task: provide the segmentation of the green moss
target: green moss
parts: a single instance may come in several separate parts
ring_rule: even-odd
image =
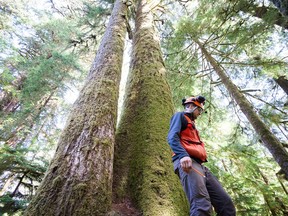
[[[111,186],[111,170],[106,168],[111,161],[111,157],[113,149],[113,138],[107,137],[97,136],[101,128],[108,125],[113,135],[116,123],[117,105],[121,67],[122,65],[123,47],[125,38],[126,26],[121,14],[125,13],[126,9],[120,1],[115,3],[122,7],[115,7],[121,11],[114,11],[115,19],[116,23],[108,26],[108,30],[114,29],[113,34],[108,34],[100,47],[103,49],[97,57],[102,63],[95,62],[77,101],[75,103],[66,127],[62,135],[54,158],[51,167],[57,167],[57,170],[50,169],[42,183],[42,185],[34,199],[27,209],[26,215],[75,215],[79,216],[84,215],[93,215],[104,216],[109,209],[112,201]],[[94,157],[98,152],[101,145],[101,154],[105,160]],[[85,166],[85,173],[77,172],[77,169],[81,170]],[[79,161],[79,155],[85,156]]]
[[[126,97],[124,103],[124,111],[117,130],[115,151],[114,174],[114,191],[121,197],[127,197],[132,199],[134,203],[144,216],[170,215],[177,216],[188,215],[188,208],[186,199],[177,176],[174,174],[171,159],[172,153],[166,141],[170,118],[173,113],[173,107],[170,89],[165,78],[165,70],[158,41],[154,41],[154,29],[140,28],[141,30],[135,33],[134,40],[134,45],[132,55],[132,70],[129,76]]]
[[[134,69],[134,75],[129,87],[129,95],[126,99],[125,108],[116,138],[117,146],[115,152],[115,171],[119,184],[115,183],[116,189],[115,189],[119,196],[131,197],[134,202],[144,215],[160,215],[164,212],[168,215],[186,215],[188,207],[186,199],[184,195],[179,181],[177,177],[173,172],[171,158],[172,154],[166,140],[167,133],[169,128],[169,123],[173,108],[172,103],[169,86],[168,86],[164,76],[158,74],[159,69],[152,74],[151,69],[159,67],[158,63],[154,68],[151,64],[152,60],[149,60],[149,67],[143,66],[141,70]],[[143,74],[150,74],[147,76]]]
[[[53,179],[52,184],[53,186],[51,187],[57,188],[62,185],[63,177],[61,176],[57,176],[57,177]]]
[[[87,189],[88,185],[85,183],[80,183],[78,184],[73,186],[73,191],[84,191],[84,193]]]

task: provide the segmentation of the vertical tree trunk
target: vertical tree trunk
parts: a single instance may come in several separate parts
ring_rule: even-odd
[[[8,178],[6,179],[4,179],[5,183],[4,184],[0,190],[0,197],[3,196],[11,184],[11,183],[14,179],[15,178],[14,174],[10,174]],[[1,179],[2,180],[3,182],[3,179]]]
[[[116,138],[113,187],[116,198],[116,202],[121,202],[121,199],[130,199],[136,206],[141,211],[142,215],[161,216],[165,215],[167,216],[188,215],[188,208],[186,199],[182,191],[179,180],[173,171],[171,158],[172,154],[166,140],[167,133],[169,128],[169,121],[173,111],[172,99],[170,91],[165,75],[166,71],[164,65],[160,48],[159,40],[156,34],[153,22],[153,17],[151,11],[153,1],[141,0],[137,6],[136,23],[136,28],[133,40],[131,63],[126,92],[123,114],[117,131]]]
[[[288,0],[270,0],[278,9],[285,17],[288,17]]]
[[[28,113],[24,119],[20,121],[19,122],[18,124],[9,135],[5,141],[5,144],[7,144],[12,147],[16,148],[17,146],[22,144],[30,134],[30,130],[34,127],[35,123],[40,116],[42,112],[46,107],[49,102],[54,95],[56,91],[56,88],[55,90],[53,89],[47,96],[43,97],[43,102],[39,103],[39,105],[35,106],[33,112],[31,109],[31,113]]]
[[[114,147],[114,141],[117,112],[117,104],[120,74],[122,63],[123,51],[126,29],[125,19],[127,7],[121,0],[116,0],[113,11],[107,28],[85,84],[74,106],[60,139],[55,155],[45,176],[36,194],[27,209],[25,215],[65,216],[94,215],[100,216],[105,214],[110,209],[112,198],[112,171]]]
[[[286,77],[285,76],[281,76],[277,78],[274,78],[274,80],[284,91],[288,96],[288,81]]]
[[[12,112],[14,112],[19,106],[19,100],[14,96],[13,96],[12,92],[2,89],[1,88],[0,95],[0,113],[6,114]],[[15,81],[11,82],[11,84],[15,89],[20,90],[21,90],[24,82],[26,78],[27,77],[23,75],[16,79]]]
[[[267,190],[265,190],[265,187],[260,187],[260,190],[267,205],[272,215],[275,216],[279,215],[278,209],[279,211],[280,209],[277,202],[273,203],[272,199],[276,197],[270,197],[268,193],[267,195]],[[257,170],[262,178],[264,183],[265,183],[266,187],[269,187],[269,184],[268,179],[260,169],[261,168],[257,167]],[[256,172],[254,175],[257,176]]]
[[[20,185],[22,184],[23,180],[25,177],[29,172],[30,171],[28,171],[24,172],[24,173],[19,179],[19,181],[16,187],[11,195],[11,197],[14,197],[19,190]]]
[[[268,21],[269,23],[277,25],[285,29],[287,29],[288,27],[288,20],[278,11],[280,10],[274,7],[269,7],[262,5],[257,4],[253,1],[238,1],[234,0],[233,2],[239,4],[236,4],[236,8],[242,12],[251,14],[251,15],[259,18],[266,22]],[[271,20],[271,14],[273,14],[273,20]],[[269,16],[269,21],[268,19]]]
[[[281,179],[281,178],[278,173],[276,175],[279,182],[286,195],[288,196],[288,192],[286,188]]]
[[[201,50],[208,61],[213,67],[216,72],[227,89],[249,121],[259,136],[263,143],[270,152],[285,174],[286,178],[288,178],[288,154],[280,142],[273,134],[254,111],[252,106],[249,102],[233,83],[214,59],[197,39],[193,40],[198,44]]]

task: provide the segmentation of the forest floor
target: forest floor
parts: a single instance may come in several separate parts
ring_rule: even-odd
[[[124,200],[124,201],[112,204],[112,211],[107,215],[110,216],[141,216],[141,213],[134,207],[133,207],[132,203],[128,200]]]

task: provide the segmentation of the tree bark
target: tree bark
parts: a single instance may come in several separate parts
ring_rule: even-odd
[[[18,108],[20,104],[19,99],[18,99],[14,96],[13,96],[12,92],[5,90],[0,89],[0,113],[2,114],[3,111],[3,115],[9,113],[13,112]],[[26,78],[27,77],[23,75],[18,78],[9,85],[12,85],[15,89],[20,90],[21,90],[23,86],[23,84]]]
[[[266,22],[271,22],[269,23],[277,25],[285,29],[288,29],[288,21],[276,8],[263,6],[257,6],[257,5],[250,2],[247,2],[247,3],[243,5],[241,3],[239,10],[243,11],[243,12],[251,14],[251,15],[261,19]],[[270,20],[266,20],[269,18],[270,18]],[[270,12],[270,16],[269,14]]]
[[[279,215],[280,214],[276,211],[280,209],[278,209],[278,205],[276,205],[276,202],[274,203],[273,204],[272,199],[275,197],[270,197],[266,190],[264,189],[266,188],[260,187],[260,190],[267,205],[272,215],[275,216]],[[264,183],[268,188],[269,186],[269,184],[268,179],[260,169],[261,168],[257,167],[257,170],[262,178]],[[256,173],[255,176],[257,175]]]
[[[166,140],[170,118],[173,113],[173,108],[171,92],[165,76],[166,71],[162,57],[159,41],[153,23],[153,17],[151,10],[153,1],[142,0],[138,3],[136,16],[135,33],[133,39],[131,64],[125,96],[123,114],[117,130],[115,150],[114,175],[113,187],[115,196],[115,202],[121,202],[121,200],[131,200],[143,216],[182,215],[188,215],[188,207],[186,199],[177,176],[174,174],[171,160],[172,154]]]
[[[196,39],[194,40],[199,46],[202,52],[208,61],[212,66],[229,92],[249,121],[262,141],[264,145],[270,152],[275,160],[279,165],[285,174],[286,178],[288,178],[288,153],[277,138],[273,134],[254,111],[252,106],[249,102],[239,90],[237,87],[229,78],[218,64],[214,58],[212,57],[201,43],[201,42]]]
[[[285,76],[281,76],[277,78],[274,78],[274,80],[284,91],[288,96],[288,81],[286,77]]]
[[[17,146],[22,144],[26,139],[30,133],[30,129],[31,131],[35,124],[35,123],[40,116],[42,112],[47,106],[56,91],[55,87],[47,96],[43,96],[42,100],[44,101],[38,104],[40,105],[35,106],[33,110],[24,117],[23,120],[20,120],[17,125],[9,135],[5,141],[6,144],[12,147],[16,148]]]
[[[3,196],[11,184],[11,183],[14,179],[15,178],[14,174],[9,174],[11,175],[7,174],[10,176],[6,179],[4,179],[4,182],[5,182],[0,190],[0,197]],[[1,179],[2,180],[3,182],[3,179]]]
[[[114,7],[108,26],[102,40],[97,54],[80,95],[74,104],[65,128],[60,138],[56,152],[47,172],[36,194],[27,209],[24,215],[33,215],[37,216],[42,215],[50,216],[96,215],[100,216],[105,215],[110,208],[112,200],[112,171],[117,111],[117,106],[120,76],[126,30],[125,18],[127,10],[127,6],[120,0],[116,0]]]
[[[270,0],[278,9],[285,17],[288,17],[288,0]]]

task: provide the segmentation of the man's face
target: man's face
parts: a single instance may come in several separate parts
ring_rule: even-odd
[[[200,116],[202,114],[203,110],[201,107],[195,106],[192,104],[190,106],[191,110],[192,109],[196,107],[197,108],[193,111],[192,115],[193,114],[194,119],[197,119],[199,115]]]

